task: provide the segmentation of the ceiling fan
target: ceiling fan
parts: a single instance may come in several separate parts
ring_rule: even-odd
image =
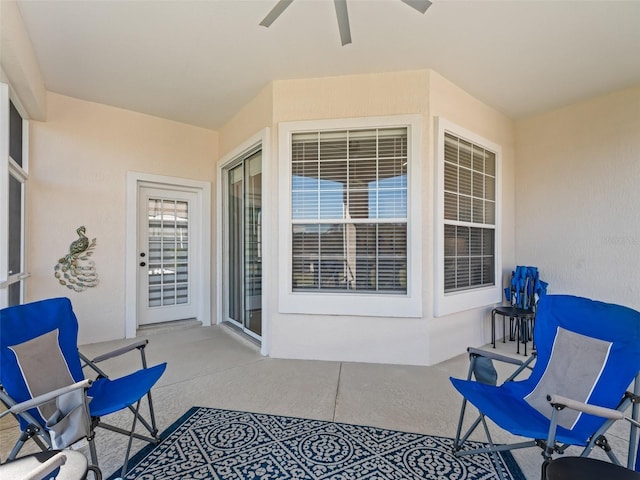
[[[347,4],[347,0],[334,0],[334,4],[336,12],[338,24],[342,46],[351,43],[351,35],[349,23]],[[261,26],[269,27],[294,0],[279,0],[273,8],[260,23]],[[425,13],[427,9],[431,6],[432,2],[428,0],[399,0],[421,13]]]

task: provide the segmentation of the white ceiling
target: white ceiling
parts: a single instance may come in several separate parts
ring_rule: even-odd
[[[613,90],[640,83],[640,1],[522,0],[484,1],[435,0],[424,16],[398,0],[347,0],[353,43],[342,48],[332,0],[295,0],[268,29],[258,24],[278,0],[124,1],[90,0],[18,0],[18,4],[38,58],[47,90],[208,128],[218,129],[272,80],[432,68],[479,99],[513,118],[521,118]]]

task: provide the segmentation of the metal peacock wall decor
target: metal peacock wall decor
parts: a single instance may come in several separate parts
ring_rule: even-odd
[[[86,230],[85,226],[81,226],[76,229],[79,238],[72,242],[69,247],[69,253],[60,259],[54,268],[54,275],[58,279],[60,284],[77,292],[81,292],[90,287],[95,287],[99,282],[98,276],[96,272],[95,262],[89,259],[93,253],[96,243],[95,237],[90,241],[85,234]]]

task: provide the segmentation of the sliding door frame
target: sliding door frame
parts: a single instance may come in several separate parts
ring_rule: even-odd
[[[216,311],[217,323],[221,324],[226,318],[227,298],[224,296],[228,294],[226,263],[229,254],[225,237],[227,228],[226,219],[227,196],[228,192],[227,182],[229,169],[236,165],[243,158],[258,150],[262,150],[262,217],[262,277],[266,278],[273,269],[272,265],[273,259],[268,253],[270,249],[270,239],[271,224],[269,220],[271,213],[269,206],[271,196],[269,187],[271,171],[269,167],[270,149],[270,128],[265,128],[245,141],[221,159],[218,165],[217,178],[217,216],[216,240],[217,248],[217,274]],[[262,321],[261,354],[269,355],[270,323],[270,315],[268,298],[271,292],[270,282],[262,282]]]

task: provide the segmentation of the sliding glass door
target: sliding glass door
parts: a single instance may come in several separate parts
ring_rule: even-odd
[[[225,217],[225,278],[227,284],[225,290],[225,314],[226,320],[239,327],[246,333],[255,338],[260,339],[262,334],[262,212],[262,151],[255,151],[241,158],[226,170]]]

